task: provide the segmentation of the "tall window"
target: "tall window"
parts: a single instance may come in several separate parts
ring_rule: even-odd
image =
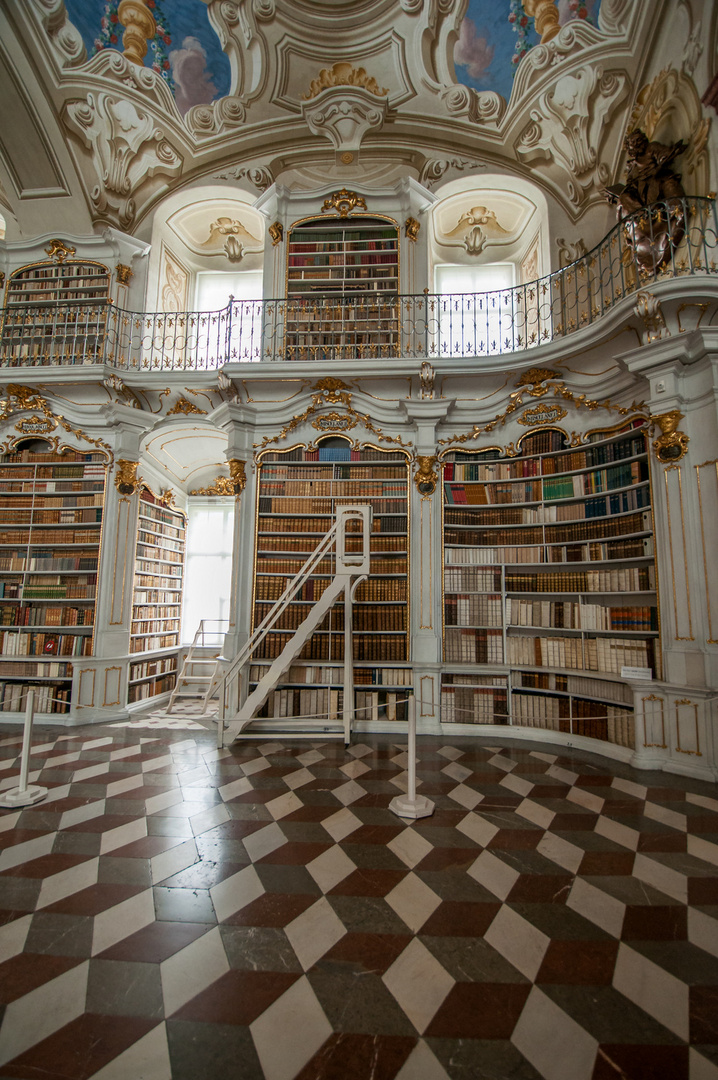
[[[229,619],[234,515],[234,502],[210,502],[197,498],[189,501],[184,594],[183,598],[182,643],[191,643],[201,620]]]
[[[514,297],[511,291],[515,278],[515,266],[511,263],[495,263],[476,266],[452,265],[438,265],[435,269],[435,289],[439,295],[438,312],[440,356],[464,356],[485,355],[500,352],[514,336]]]
[[[197,272],[197,310],[211,312],[227,310],[230,295],[234,298],[226,326],[223,324],[224,316],[220,317],[222,333],[226,335],[227,356],[230,361],[259,360],[262,354],[262,271],[238,271],[234,273],[206,272]]]

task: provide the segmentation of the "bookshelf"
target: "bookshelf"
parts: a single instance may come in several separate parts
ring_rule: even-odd
[[[457,452],[444,462],[444,665],[463,667],[457,672],[446,670],[442,678],[442,721],[461,723],[498,723],[543,728],[633,747],[632,690],[621,677],[622,667],[647,668],[660,677],[659,635],[648,458],[643,420],[637,419],[612,430],[588,433],[579,446],[566,447],[566,435],[558,430],[531,431],[520,440],[518,456],[505,458],[495,449],[475,453]],[[484,668],[469,673],[463,665]]]
[[[66,449],[62,454],[49,450],[49,444],[29,439],[0,458],[0,710],[15,712],[24,709],[27,686],[35,687],[35,711],[41,713],[68,713],[73,670],[72,657],[92,655],[97,582],[107,466],[103,454],[86,454]]]
[[[171,691],[174,687],[178,669],[182,592],[185,552],[186,525],[185,516],[179,511],[168,507],[147,488],[142,486],[139,503],[130,645],[131,660],[128,681],[128,702],[133,703]]]
[[[408,466],[405,454],[370,448],[353,450],[344,439],[331,437],[320,442],[318,449],[264,453],[259,467],[253,625],[258,625],[333,523],[338,505],[367,502],[374,508],[370,550],[372,572],[369,579],[358,586],[354,606],[354,704],[361,720],[404,719],[406,687],[411,686],[411,671],[408,665]],[[285,682],[270,698],[260,716],[323,715],[340,718],[343,705],[344,604],[335,604],[289,671]],[[257,683],[262,669],[277,656],[333,577],[333,556],[321,563],[255,654],[249,681]]]
[[[100,263],[86,260],[48,261],[23,267],[11,275],[8,282],[0,332],[0,359],[11,365],[39,365],[57,363],[82,363],[96,360],[101,352],[105,331],[110,279],[108,268]]]
[[[285,353],[288,360],[350,359],[399,355],[398,328],[399,250],[397,226],[388,219],[362,217],[349,220],[315,219],[295,225],[287,240],[287,312]]]

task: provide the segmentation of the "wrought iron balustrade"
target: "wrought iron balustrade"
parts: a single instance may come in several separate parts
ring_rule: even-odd
[[[594,249],[565,268],[531,282],[506,289],[470,294],[396,295],[380,288],[307,298],[234,300],[217,312],[132,313],[110,304],[53,303],[31,306],[6,304],[0,326],[0,367],[106,364],[121,371],[213,371],[228,363],[253,363],[279,361],[350,361],[380,359],[478,358],[519,352],[563,338],[601,318],[620,301],[655,282],[689,275],[717,273],[718,221],[714,199],[684,198],[656,204],[620,221]],[[681,214],[686,228],[679,242],[665,241],[667,220]],[[662,255],[647,266],[645,251],[638,251],[637,236],[647,238],[650,250],[654,234]]]

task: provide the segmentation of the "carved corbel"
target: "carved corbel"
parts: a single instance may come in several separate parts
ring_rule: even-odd
[[[603,72],[602,68],[588,65],[560,78],[553,87],[540,95],[535,107],[530,111],[530,121],[520,135],[516,145],[517,154],[528,162],[543,160],[549,163],[556,162],[567,174],[567,191],[572,202],[577,206],[593,184],[605,184],[608,178],[608,168],[600,159],[600,151],[610,119],[627,92],[627,78],[623,72]]]
[[[437,456],[425,455],[417,455],[416,461],[418,466],[413,479],[418,492],[424,498],[430,497],[435,491],[438,480],[438,476],[435,467],[437,460]]]
[[[77,135],[91,153],[97,181],[90,193],[90,199],[97,212],[125,229],[131,225],[136,215],[136,193],[148,178],[160,174],[173,177],[180,171],[182,160],[166,139],[163,129],[156,125],[155,119],[150,113],[139,109],[128,99],[102,91],[88,93],[86,100],[72,102],[67,107],[66,124]]]
[[[138,462],[133,462],[122,459],[118,459],[115,480],[115,485],[119,493],[124,496],[134,495],[138,490],[142,482],[142,477],[137,475]]]
[[[361,86],[340,85],[324,89],[317,97],[302,102],[301,107],[304,120],[313,135],[323,135],[329,139],[338,155],[358,152],[364,137],[368,131],[382,129],[389,108],[387,98],[381,98]]]
[[[237,459],[229,459],[228,464],[230,475],[230,479],[235,496],[240,496],[245,489],[247,480],[245,469],[245,461]]]
[[[663,314],[660,302],[654,295],[647,291],[641,291],[636,294],[637,303],[634,308],[634,312],[644,323],[643,344],[648,344],[654,341],[661,340],[670,336]]]
[[[650,416],[651,423],[658,426],[662,433],[653,441],[653,447],[659,461],[664,464],[674,464],[682,458],[687,451],[687,445],[689,441],[689,437],[677,429],[680,421],[685,416],[677,409],[664,414]]]

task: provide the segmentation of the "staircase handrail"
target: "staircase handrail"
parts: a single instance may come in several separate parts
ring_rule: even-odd
[[[315,567],[327,554],[335,540],[339,523],[335,520],[331,527],[280,596],[229,665],[223,676],[220,691],[220,697],[223,701],[227,684],[244,665],[254,651],[262,641],[304,583],[311,575]]]

